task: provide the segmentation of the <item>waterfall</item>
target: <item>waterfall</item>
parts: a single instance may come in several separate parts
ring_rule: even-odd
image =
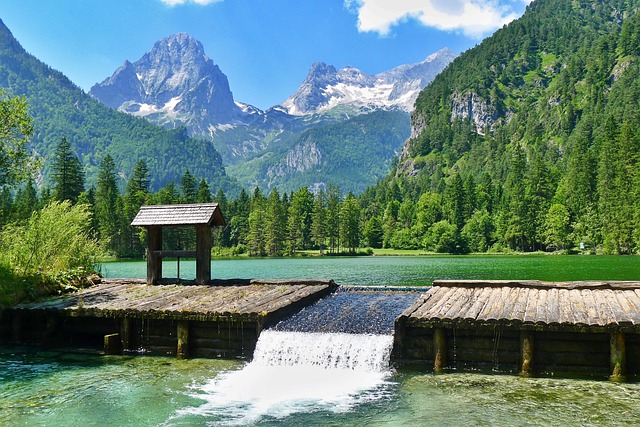
[[[388,295],[364,296],[354,293],[345,298],[338,292],[260,334],[252,361],[239,370],[224,373],[201,386],[195,387],[191,396],[203,400],[202,405],[182,410],[175,417],[205,417],[207,421],[229,425],[244,425],[254,423],[266,418],[280,419],[299,413],[347,412],[355,406],[382,399],[391,393],[393,372],[389,363],[393,342],[393,319],[414,301],[417,294],[412,295],[401,303]],[[347,330],[369,330],[372,324],[379,333],[359,333],[335,332],[337,324],[348,324]],[[352,313],[358,314],[359,322],[336,322],[337,319],[353,318]],[[364,311],[378,315],[363,315]],[[369,308],[356,310],[356,306]]]

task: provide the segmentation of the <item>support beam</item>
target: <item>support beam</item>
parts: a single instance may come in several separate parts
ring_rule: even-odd
[[[162,276],[162,258],[158,256],[156,251],[160,251],[162,248],[162,227],[156,226],[147,228],[148,235],[147,242],[147,284],[158,284]]]
[[[177,337],[178,339],[176,356],[180,359],[184,359],[189,357],[189,320],[179,320],[177,323]]]
[[[611,374],[610,379],[613,381],[624,381],[626,373],[626,346],[624,333],[617,331],[611,333],[610,340],[610,362]]]
[[[124,351],[128,351],[132,350],[131,334],[132,330],[131,319],[127,317],[123,317],[121,321],[120,328],[120,334],[122,349]]]
[[[435,328],[434,331],[434,373],[442,373],[444,369],[447,365],[447,347],[446,330],[442,328]]]
[[[196,284],[208,284],[211,279],[211,227],[204,225],[196,226]]]
[[[534,348],[533,333],[530,331],[521,331],[520,338],[520,348],[521,370],[520,375],[527,377],[532,376],[532,368],[534,356]]]

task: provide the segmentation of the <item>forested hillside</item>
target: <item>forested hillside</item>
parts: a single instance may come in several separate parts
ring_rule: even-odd
[[[412,120],[412,137],[407,141],[398,169],[363,196],[361,203],[385,211],[384,222],[395,227],[386,243],[400,247],[429,247],[455,252],[484,251],[492,247],[525,250],[582,247],[616,253],[634,253],[640,245],[640,174],[638,161],[640,122],[637,117],[640,111],[640,17],[637,12],[640,2],[633,0],[535,0],[523,16],[461,55],[420,94]]]
[[[211,143],[190,138],[184,129],[167,131],[144,120],[113,111],[94,100],[77,87],[62,74],[50,68],[25,51],[0,20],[0,87],[5,89],[9,94],[25,96],[29,105],[29,113],[34,119],[34,132],[31,144],[37,155],[44,159],[43,176],[45,182],[49,181],[53,153],[64,136],[69,141],[83,166],[88,186],[96,183],[100,163],[107,153],[112,157],[121,180],[129,178],[137,161],[144,159],[149,167],[151,189],[159,189],[171,181],[178,181],[187,169],[208,181],[216,188],[235,189],[234,181],[226,176],[220,156]]]
[[[294,191],[303,186],[315,188],[325,188],[330,184],[338,186],[346,192],[362,193],[368,186],[387,175],[391,168],[391,161],[399,152],[410,131],[408,113],[397,110],[391,111],[380,111],[359,115],[341,122],[328,124],[319,124],[286,140],[284,137],[276,150],[277,144],[272,144],[271,152],[259,154],[239,165],[229,167],[229,171],[242,182],[251,182],[263,189],[277,188],[281,191]]]

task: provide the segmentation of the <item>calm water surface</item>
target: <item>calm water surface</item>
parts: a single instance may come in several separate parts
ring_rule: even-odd
[[[512,256],[496,255],[492,256],[431,256],[409,257],[324,257],[268,259],[225,259],[212,261],[212,277],[222,279],[241,278],[333,278],[338,284],[361,285],[413,286],[428,285],[435,279],[532,279],[551,281],[584,280],[640,280],[640,257],[606,256],[586,256],[520,255]],[[100,265],[104,277],[146,278],[146,263],[142,261],[104,263]],[[195,279],[195,261],[182,260],[180,264],[180,278]],[[164,277],[176,277],[176,261],[164,261],[163,271]]]
[[[266,391],[266,397],[255,391],[249,382],[246,387],[248,398],[241,395],[249,364],[239,360],[178,360],[170,358],[82,355],[66,352],[32,352],[22,348],[0,347],[0,425],[51,426],[206,426],[229,425],[290,426],[467,426],[563,425],[612,426],[640,425],[640,384],[618,384],[593,379],[521,378],[511,375],[492,375],[473,373],[434,375],[426,370],[394,369],[383,380],[353,396],[345,396],[338,405],[333,400],[289,401],[283,406],[267,406],[276,390],[307,390],[315,388],[311,378],[297,377],[292,385],[277,377],[262,385]],[[212,276],[220,278],[332,278],[340,284],[413,286],[429,284],[435,279],[640,280],[640,258],[587,256],[479,256],[459,257],[428,257],[307,258],[291,259],[215,260]],[[145,277],[145,262],[116,262],[102,264],[102,273],[108,277]],[[238,388],[240,396],[230,403],[234,411],[219,410],[219,394],[229,397],[226,386]],[[183,262],[180,277],[193,278],[193,262]],[[175,260],[165,263],[165,276],[175,275]]]

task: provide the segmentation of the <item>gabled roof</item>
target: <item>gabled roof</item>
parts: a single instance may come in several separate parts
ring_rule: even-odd
[[[154,226],[194,226],[199,225],[218,226],[225,225],[218,203],[207,203],[203,204],[162,205],[142,206],[130,225],[137,226],[147,227]]]

